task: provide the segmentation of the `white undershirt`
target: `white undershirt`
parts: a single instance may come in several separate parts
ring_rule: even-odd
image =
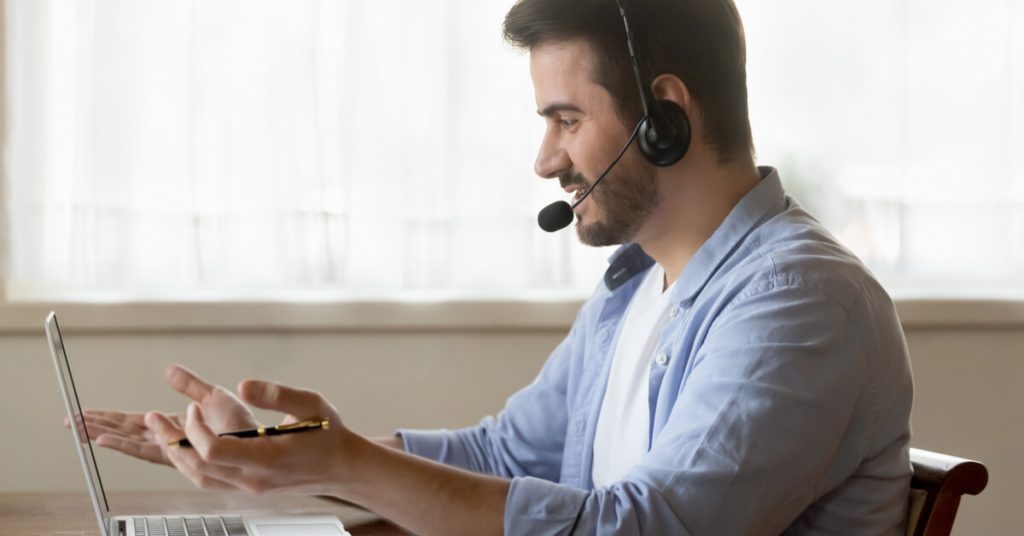
[[[592,479],[597,489],[621,480],[626,474],[648,452],[649,420],[648,396],[650,367],[660,332],[668,320],[670,289],[664,289],[664,270],[656,263],[646,275],[628,306],[614,354],[607,386],[598,419],[593,449]]]

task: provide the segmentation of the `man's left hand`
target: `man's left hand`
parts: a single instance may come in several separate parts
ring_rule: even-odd
[[[338,411],[319,393],[259,380],[245,380],[238,385],[240,399],[253,406],[287,414],[284,423],[314,418],[330,420],[329,429],[259,438],[219,437],[208,425],[202,405],[194,402],[189,405],[182,427],[160,413],[152,412],[146,415],[146,424],[156,432],[166,456],[176,468],[201,489],[241,490],[253,493],[286,492],[328,494],[343,480],[344,458],[342,453],[345,441],[355,435],[342,425]],[[193,448],[170,447],[167,443],[187,437]]]

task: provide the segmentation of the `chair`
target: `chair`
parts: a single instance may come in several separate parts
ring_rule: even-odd
[[[910,454],[913,470],[907,531],[907,536],[946,536],[950,534],[962,494],[978,495],[987,486],[988,472],[985,466],[979,462],[919,449],[911,448]]]

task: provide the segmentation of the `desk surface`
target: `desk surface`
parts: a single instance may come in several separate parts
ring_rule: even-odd
[[[332,514],[339,517],[354,536],[376,536],[404,534],[393,526],[382,522],[373,514],[347,504],[310,497],[275,496],[271,495],[258,497],[243,495],[192,491],[188,492],[122,492],[109,494],[112,511],[117,514],[224,513]],[[99,536],[99,528],[86,492],[25,492],[21,493],[0,493],[0,536]]]

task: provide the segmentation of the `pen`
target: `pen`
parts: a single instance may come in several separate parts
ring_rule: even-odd
[[[218,437],[237,437],[241,438],[273,436],[322,429],[326,430],[329,429],[329,420],[326,419],[316,418],[289,424],[284,424],[271,427],[262,427],[258,428],[218,434]],[[168,442],[168,446],[175,447],[190,448],[191,444],[187,438]]]

